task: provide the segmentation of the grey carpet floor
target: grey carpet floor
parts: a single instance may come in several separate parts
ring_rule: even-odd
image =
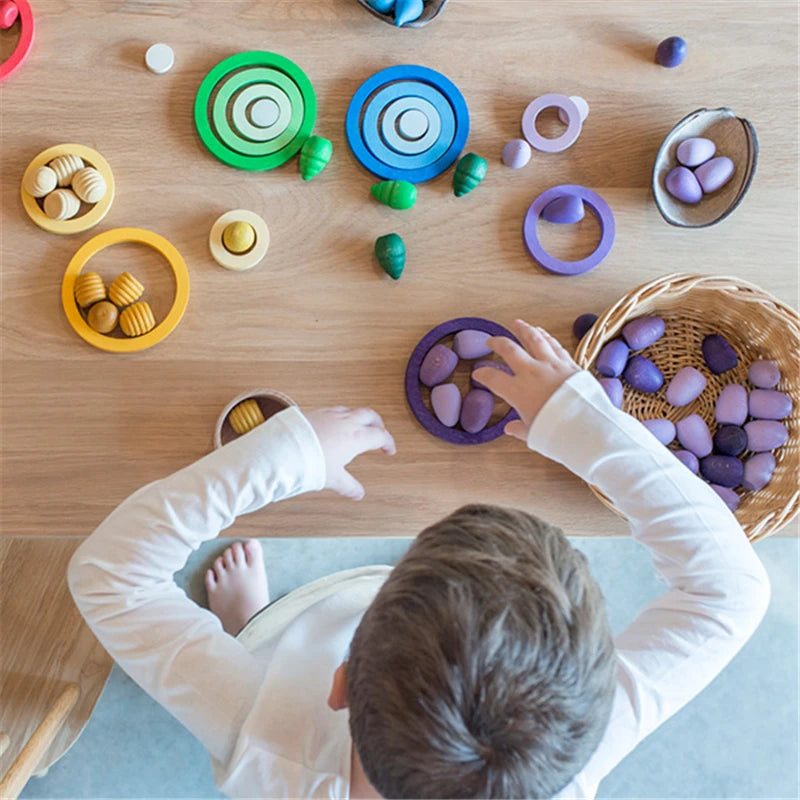
[[[790,539],[771,539],[755,546],[771,577],[773,591],[770,609],[761,627],[725,671],[690,704],[647,739],[601,783],[599,798],[746,798],[794,800],[800,796],[798,762],[798,569],[800,542]],[[115,666],[88,726],[74,746],[44,777],[32,779],[22,793],[22,798],[218,798],[204,751],[198,742]],[[360,565],[396,562],[408,546],[408,540],[263,539],[273,598],[322,575]],[[619,632],[646,602],[663,591],[645,549],[628,539],[577,539],[572,542],[585,553],[606,597],[612,627]],[[190,596],[203,603],[202,571],[231,540],[215,540],[194,554],[177,578]]]

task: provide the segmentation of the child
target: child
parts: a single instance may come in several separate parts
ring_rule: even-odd
[[[758,626],[769,602],[768,578],[739,525],[720,499],[636,421],[613,407],[594,378],[579,368],[550,334],[519,321],[514,326],[524,348],[503,337],[489,341],[515,374],[483,368],[477,377],[521,415],[505,430],[600,488],[629,518],[633,535],[649,549],[669,588],[612,642],[600,594],[583,558],[557,530],[522,512],[477,505],[462,509],[420,534],[395,569],[355,570],[301,588],[256,616],[274,625],[267,654],[257,659],[232,635],[268,599],[257,541],[228,548],[206,577],[213,614],[190,602],[172,580],[192,550],[233,523],[236,517],[280,499],[325,487],[359,500],[364,490],[344,469],[356,455],[377,448],[393,454],[395,444],[375,411],[337,408],[308,413],[289,408],[245,436],[175,474],[139,490],[114,511],[80,547],[70,563],[69,582],[76,602],[101,642],[127,672],[201,740],[211,757],[219,790],[236,797],[593,797],[600,781],[635,745],[691,699],[720,672]]]

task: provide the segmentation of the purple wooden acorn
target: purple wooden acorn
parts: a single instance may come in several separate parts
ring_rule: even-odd
[[[748,415],[748,396],[746,388],[738,384],[732,384],[723,388],[717,399],[715,407],[715,420],[722,425],[731,425],[742,426],[746,420]]]
[[[720,485],[711,483],[711,487],[720,497],[731,512],[736,511],[740,503],[740,497],[733,489]]]
[[[662,373],[656,365],[646,357],[639,355],[631,357],[623,373],[623,377],[629,385],[638,390],[647,393],[652,393],[657,391],[663,386],[664,380]]]
[[[696,204],[703,198],[703,190],[698,180],[690,169],[682,166],[679,166],[672,169],[665,177],[665,188],[673,197],[682,202],[689,204]]]
[[[621,408],[623,401],[623,386],[619,378],[608,378],[604,377],[599,379],[599,381],[611,402],[616,408]]]
[[[674,406],[681,407],[687,405],[701,395],[706,386],[706,378],[695,368],[690,365],[679,370],[670,382],[666,390],[666,401]]]
[[[551,223],[564,224],[573,224],[582,220],[585,215],[585,211],[584,204],[581,198],[573,194],[564,194],[548,203],[543,209],[541,213],[541,218]]]
[[[758,419],[777,420],[785,419],[791,414],[793,406],[791,398],[783,392],[766,389],[754,389],[749,395],[749,412],[751,416]]]
[[[687,167],[696,167],[712,158],[716,151],[716,145],[712,140],[700,137],[693,137],[684,140],[679,144],[676,150],[676,156],[678,161],[683,165]]]
[[[744,428],[748,438],[748,449],[754,452],[762,452],[772,450],[782,446],[788,441],[788,431],[785,425],[781,422],[769,420],[755,420],[745,424]]]
[[[690,450],[678,450],[674,452],[675,457],[685,465],[689,470],[695,474],[698,474],[699,470],[699,460]]]
[[[675,425],[670,420],[664,419],[648,419],[641,422],[659,442],[664,445],[669,445],[675,439],[676,433]]]
[[[573,323],[572,330],[573,334],[578,341],[582,340],[582,339],[598,319],[598,315],[591,313],[584,313],[576,318]]]
[[[449,348],[441,344],[437,344],[427,353],[421,364],[419,375],[420,380],[425,386],[432,387],[445,381],[454,371],[458,362],[458,356]]]
[[[620,339],[614,339],[603,346],[596,360],[596,368],[599,373],[605,377],[617,377],[621,375],[626,365],[629,353],[629,349],[625,342]]]
[[[731,425],[726,425],[720,427],[713,436],[713,441],[714,447],[717,453],[725,455],[737,456],[743,452],[747,446],[747,435],[745,431],[742,427]]]
[[[701,347],[705,362],[711,372],[715,374],[721,374],[737,366],[738,359],[733,348],[727,340],[720,334],[712,334],[704,337]]]
[[[491,354],[491,350],[486,343],[491,334],[484,331],[474,330],[463,330],[456,333],[454,337],[454,349],[456,354],[463,359],[470,360],[484,357]]]
[[[767,360],[759,360],[752,363],[748,370],[748,377],[751,383],[758,388],[765,389],[771,389],[781,380],[781,374],[776,362]]]
[[[461,409],[461,396],[460,391],[457,385],[453,383],[436,385],[431,391],[431,403],[434,413],[441,423],[448,427],[452,427],[458,422]]]
[[[641,317],[626,323],[622,330],[622,335],[631,350],[641,350],[653,344],[664,334],[665,328],[665,323],[662,318],[650,316],[651,317]]]
[[[494,396],[488,391],[481,389],[471,389],[464,399],[461,410],[460,420],[462,428],[469,433],[477,433],[485,427],[492,415],[494,406]]]
[[[693,414],[677,422],[676,427],[677,437],[681,445],[699,458],[703,458],[711,454],[713,447],[711,434],[704,420],[698,414]]]
[[[706,194],[712,193],[716,191],[726,184],[731,178],[734,172],[735,168],[733,161],[729,157],[721,156],[712,159],[698,166],[694,172],[694,175],[702,190]]]
[[[750,491],[758,491],[764,488],[769,482],[775,469],[776,463],[774,455],[770,452],[762,452],[756,454],[747,460],[744,465],[744,472],[742,482],[742,487]]]
[[[700,460],[700,472],[710,483],[732,488],[740,485],[743,477],[743,465],[740,459],[733,456],[723,455],[710,455]]]
[[[509,375],[513,375],[513,372],[509,366],[503,362],[486,359],[483,359],[475,362],[472,367],[472,373],[470,379],[472,387],[477,388],[485,389],[487,388],[474,377],[475,370],[486,367],[502,371]]]

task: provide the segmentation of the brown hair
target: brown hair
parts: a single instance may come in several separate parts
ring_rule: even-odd
[[[420,533],[366,611],[352,641],[346,676],[352,736],[366,774],[373,786],[386,798],[550,798],[567,784],[589,760],[608,724],[615,683],[615,652],[602,597],[583,555],[569,544],[562,531],[524,512],[485,505],[469,505]]]

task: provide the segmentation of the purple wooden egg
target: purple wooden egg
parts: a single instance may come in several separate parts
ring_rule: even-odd
[[[748,449],[757,452],[762,452],[772,450],[782,446],[788,441],[788,431],[785,425],[781,422],[769,420],[756,420],[747,423],[744,427],[748,438]]]
[[[531,147],[527,141],[523,139],[513,139],[504,146],[501,157],[504,164],[514,169],[518,169],[527,165],[531,159],[532,153]]]
[[[773,388],[781,380],[781,374],[775,361],[759,360],[752,363],[748,370],[748,377],[751,383],[758,388],[767,389]]]
[[[713,446],[711,434],[704,420],[698,414],[693,414],[677,422],[676,426],[677,438],[682,446],[693,453],[699,458],[704,458],[712,452]]]
[[[723,388],[716,402],[715,411],[715,417],[717,422],[723,425],[731,425],[742,426],[746,420],[748,413],[748,397],[746,388],[738,384],[732,384]]]
[[[700,460],[700,469],[702,476],[711,483],[727,487],[735,487],[740,485],[743,477],[743,465],[740,459],[727,455],[710,455]]]
[[[674,440],[676,433],[675,425],[670,420],[664,419],[648,419],[641,422],[659,442],[664,445],[668,445]]]
[[[477,433],[485,427],[492,415],[494,406],[494,396],[488,391],[481,389],[471,389],[464,399],[461,410],[460,420],[462,428],[469,433]]]
[[[444,382],[454,371],[458,362],[458,356],[449,348],[441,344],[437,344],[427,353],[420,366],[419,378],[424,385],[431,387]]]
[[[674,406],[681,407],[687,405],[701,395],[706,386],[706,378],[695,368],[690,365],[679,370],[670,382],[666,390],[666,401]]]
[[[675,36],[671,36],[659,43],[656,51],[655,58],[656,63],[667,68],[674,68],[680,65],[686,57],[687,51],[687,42],[681,37]]]
[[[472,367],[472,372],[470,380],[472,387],[477,388],[485,389],[487,388],[474,377],[474,373],[476,369],[487,367],[499,370],[513,376],[513,372],[508,365],[502,362],[486,359],[475,362]]]
[[[676,156],[678,161],[683,165],[687,167],[696,167],[712,158],[716,151],[716,145],[712,140],[700,137],[692,137],[681,142],[676,149]]]
[[[458,422],[461,409],[461,395],[458,386],[452,383],[436,385],[431,392],[431,405],[436,416],[442,424],[448,427],[452,427]]]
[[[777,420],[785,419],[791,414],[793,406],[791,398],[783,392],[767,389],[754,389],[749,396],[749,412],[751,416],[758,419]]]
[[[679,166],[672,169],[667,175],[665,179],[665,187],[671,196],[682,202],[689,204],[696,204],[702,199],[703,191],[700,184],[692,171],[684,166]]]
[[[706,194],[712,193],[716,191],[726,184],[731,178],[735,169],[733,161],[729,157],[721,156],[712,159],[698,166],[694,172],[694,175],[702,190]]]
[[[627,383],[637,390],[647,393],[652,393],[657,391],[663,386],[664,380],[662,373],[654,363],[645,357],[640,355],[635,355],[629,361],[623,373],[623,377]]]
[[[622,330],[622,335],[629,346],[631,350],[640,350],[649,346],[656,342],[664,334],[665,328],[665,323],[663,319],[659,317],[640,317],[625,324]]]
[[[740,503],[739,495],[731,488],[724,486],[712,483],[711,487],[720,497],[731,512],[736,511]]]
[[[616,408],[621,408],[623,400],[623,386],[619,378],[608,378],[604,377],[599,379],[599,381],[611,402]]]
[[[698,474],[699,470],[699,460],[690,450],[679,450],[674,452],[675,457],[685,465],[689,470],[695,474]]]
[[[738,359],[733,348],[727,340],[721,334],[714,334],[704,337],[701,347],[704,359],[706,364],[712,373],[717,374],[723,373],[737,366]]]
[[[593,325],[598,318],[598,315],[591,313],[585,313],[576,318],[572,327],[573,334],[578,341],[582,340],[582,339]]]
[[[596,368],[599,373],[605,377],[617,377],[621,375],[626,365],[629,353],[629,349],[625,342],[620,339],[614,339],[603,346],[596,360]]]
[[[713,440],[714,447],[717,453],[725,455],[737,456],[745,450],[747,446],[747,435],[742,427],[731,425],[726,425],[719,428],[714,435]]]
[[[468,360],[482,358],[491,354],[491,350],[486,343],[491,334],[483,331],[467,329],[457,332],[454,337],[454,350],[458,357]]]
[[[769,482],[775,469],[776,463],[774,455],[770,452],[761,452],[753,456],[744,463],[744,475],[742,481],[743,488],[752,491],[758,491],[764,488]]]
[[[541,214],[541,218],[552,223],[563,224],[573,224],[582,220],[585,215],[585,210],[583,200],[575,194],[564,194],[548,203],[542,210]]]

